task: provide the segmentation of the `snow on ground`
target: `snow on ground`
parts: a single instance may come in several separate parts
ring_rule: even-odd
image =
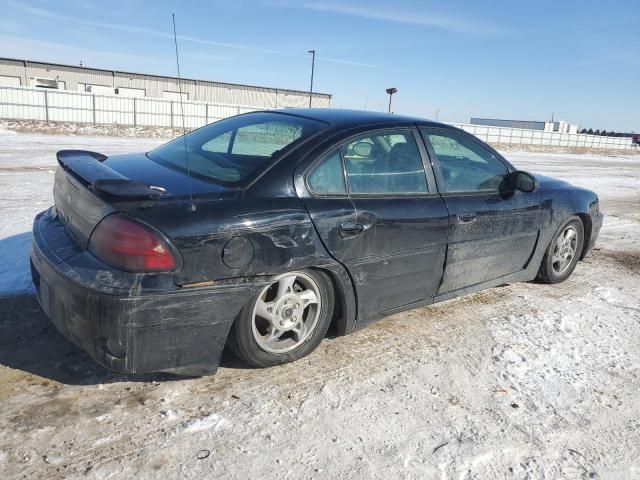
[[[57,163],[55,153],[62,149],[77,149],[94,150],[107,154],[124,153],[134,151],[146,151],[165,142],[167,139],[151,139],[95,137],[79,137],[56,135],[17,134],[12,131],[0,129],[0,295],[32,291],[29,269],[28,254],[31,226],[35,214],[53,205],[53,178]]]
[[[599,246],[565,283],[559,285],[515,284],[392,316],[348,337],[328,339],[310,356],[293,364],[261,370],[248,369],[227,355],[216,377],[193,379],[124,377],[101,369],[56,332],[38,308],[32,294],[0,297],[0,478],[350,478],[637,478],[640,474],[640,293],[640,156],[617,156],[506,152],[507,157],[522,169],[553,175],[596,190],[607,215]],[[88,148],[108,153],[147,150],[156,140],[10,135],[0,134],[0,282],[5,293],[27,290],[26,258],[32,216],[50,204],[54,152],[61,148]]]

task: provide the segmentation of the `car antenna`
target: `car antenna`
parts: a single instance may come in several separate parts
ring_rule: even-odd
[[[172,18],[175,50],[177,70],[178,80],[178,86],[180,99],[180,103],[184,148],[185,159],[187,170],[187,177],[189,197],[188,211],[196,211],[196,206],[193,201],[191,178],[191,174],[186,134],[182,86],[179,59],[177,38],[175,20],[175,14],[172,12]]]

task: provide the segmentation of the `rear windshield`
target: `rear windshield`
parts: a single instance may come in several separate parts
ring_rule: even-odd
[[[268,164],[280,154],[284,153],[305,139],[326,128],[326,124],[313,120],[285,114],[271,113],[253,113],[222,120],[186,134],[186,154],[185,150],[185,137],[180,137],[148,153],[149,158],[168,167],[187,172],[187,155],[191,174],[206,180],[229,183],[241,182]]]

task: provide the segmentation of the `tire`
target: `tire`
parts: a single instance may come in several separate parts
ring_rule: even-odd
[[[314,270],[302,270],[279,275],[274,281],[255,295],[242,310],[231,329],[228,344],[229,348],[242,360],[251,366],[260,368],[289,363],[304,357],[316,349],[326,335],[333,315],[335,296],[330,278],[325,273]],[[314,295],[318,299],[316,304],[313,299]],[[296,278],[291,283],[291,276]]]
[[[543,257],[537,277],[542,283],[553,284],[563,282],[572,274],[580,258],[584,242],[584,227],[582,222],[578,216],[571,216],[562,223],[554,235]],[[569,232],[574,232],[575,240],[568,241]],[[572,250],[571,257],[569,261],[567,255],[570,249]]]

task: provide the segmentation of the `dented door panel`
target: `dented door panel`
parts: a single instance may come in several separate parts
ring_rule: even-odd
[[[505,199],[497,193],[473,195],[449,195],[443,196],[449,211],[449,239],[445,272],[438,294],[442,294],[514,273],[524,269],[536,245],[541,224],[541,212],[538,192],[527,193],[517,192]],[[471,221],[466,220],[471,216]]]

